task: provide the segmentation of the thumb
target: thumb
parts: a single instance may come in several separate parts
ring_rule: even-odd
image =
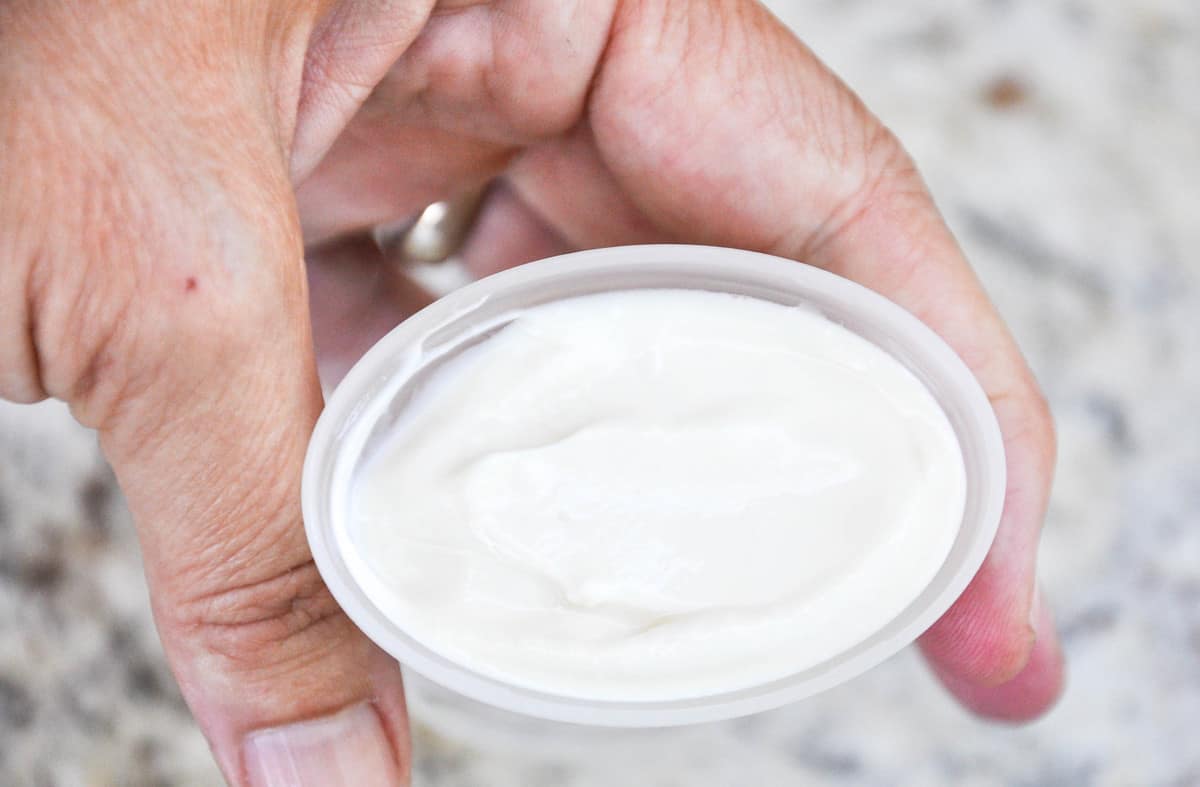
[[[108,376],[93,393],[117,386],[122,392],[100,424],[103,446],[116,471],[138,525],[155,616],[165,650],[185,696],[231,783],[253,785],[363,785],[400,783],[408,761],[407,723],[397,665],[373,647],[342,613],[318,575],[307,546],[300,515],[299,486],[307,439],[323,404],[314,366],[301,252],[293,216],[250,215],[231,209],[218,229],[240,258],[182,262],[126,319],[126,326],[103,348]],[[275,204],[289,205],[285,191]]]
[[[229,13],[223,4],[201,4],[165,16],[150,6],[93,7],[88,15],[17,8],[0,12],[0,97],[27,110],[0,114],[0,395],[25,400],[48,395],[67,400],[80,422],[97,429],[137,522],[156,624],[178,682],[230,783],[237,785],[397,785],[407,776],[408,736],[399,672],[342,614],[314,568],[300,521],[299,482],[308,436],[322,405],[313,355],[299,227],[288,173],[287,124],[276,116],[275,72],[257,64],[299,57],[294,47],[272,48],[279,37],[302,40],[306,9],[297,4],[289,14]],[[79,17],[95,24],[85,32],[96,47],[80,47]]]

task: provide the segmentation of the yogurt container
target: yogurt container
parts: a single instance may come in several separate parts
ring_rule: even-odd
[[[752,252],[699,246],[658,245],[621,247],[573,253],[502,272],[452,292],[396,327],[359,361],[334,392],[313,434],[304,470],[303,507],[307,533],[316,564],[337,601],[366,634],[409,669],[453,691],[501,709],[559,721],[608,726],[649,727],[712,721],[767,710],[837,685],[874,666],[913,641],[954,603],[981,564],[998,526],[1005,491],[1004,450],[990,403],[965,365],[936,334],[902,308],[864,287],[811,266]],[[488,664],[454,651],[427,623],[405,625],[405,609],[392,603],[355,531],[355,497],[362,494],[360,481],[400,427],[413,417],[445,371],[539,307],[590,295],[679,290],[729,294],[817,313],[891,357],[925,388],[956,438],[965,477],[961,505],[962,517],[931,580],[893,615],[814,663],[798,659],[795,672],[775,668],[766,678],[747,685],[745,670],[738,685],[705,690],[702,683],[680,692],[622,691],[619,683],[589,682],[590,691],[578,691],[561,681],[542,684]],[[850,621],[863,611],[849,604],[841,613]],[[779,653],[770,650],[761,655],[764,664]],[[603,435],[584,445],[603,444]]]

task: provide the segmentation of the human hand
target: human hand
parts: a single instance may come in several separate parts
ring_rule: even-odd
[[[1048,612],[1034,608],[1034,558],[1053,465],[1053,427],[1037,386],[897,142],[787,30],[749,0],[566,3],[540,0],[279,3],[263,0],[235,5],[204,1],[163,12],[150,5],[9,2],[0,7],[0,101],[19,110],[0,114],[0,396],[25,402],[51,395],[68,401],[80,421],[98,429],[138,524],[157,624],[180,687],[231,783],[390,784],[405,778],[409,739],[398,671],[339,611],[313,567],[300,523],[298,485],[306,440],[321,406],[310,328],[302,239],[315,248],[313,310],[317,327],[379,331],[407,305],[380,298],[378,254],[370,244],[346,237],[503,174],[462,253],[476,274],[571,248],[666,240],[737,246],[789,256],[857,280],[902,304],[945,337],[978,376],[998,412],[1008,455],[1009,492],[997,543],[966,594],[921,640],[942,682],[977,713],[1015,719],[1037,715],[1059,691],[1061,664]],[[317,332],[318,347],[353,355],[353,339]]]

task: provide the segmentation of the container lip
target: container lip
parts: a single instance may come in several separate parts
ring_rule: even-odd
[[[874,667],[914,641],[952,606],[981,566],[999,526],[1006,481],[1004,447],[995,414],[986,395],[966,365],[936,333],[908,311],[874,291],[822,269],[762,253],[718,247],[677,244],[656,244],[612,247],[569,253],[505,270],[455,290],[401,323],[381,339],[356,363],[329,398],[310,439],[302,476],[302,508],[307,536],[316,566],[337,602],[364,633],[404,665],[432,681],[475,700],[509,711],[556,721],[614,727],[652,727],[717,721],[775,708],[838,685]],[[361,413],[363,393],[400,370],[389,368],[398,352],[419,342],[442,326],[501,293],[559,277],[628,272],[653,264],[687,264],[688,275],[712,274],[724,279],[786,278],[796,291],[837,300],[845,308],[887,325],[889,337],[920,357],[951,385],[953,395],[970,416],[969,425],[981,447],[981,502],[973,537],[958,561],[958,566],[942,590],[899,631],[823,670],[819,667],[757,687],[694,699],[653,702],[594,701],[533,691],[480,674],[444,658],[412,640],[371,602],[341,556],[326,509],[330,504],[334,466],[348,461],[342,443],[348,426]],[[680,289],[695,284],[681,279]]]

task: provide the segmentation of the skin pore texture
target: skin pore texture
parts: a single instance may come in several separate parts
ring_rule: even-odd
[[[362,471],[352,493],[352,541],[374,576],[367,591],[408,633],[466,666],[537,690],[602,700],[658,700],[710,695],[775,680],[823,662],[877,631],[918,595],[937,571],[956,536],[964,508],[966,471],[953,429],[932,396],[908,370],[872,344],[813,312],[740,296],[690,290],[642,290],[572,298],[525,310],[503,330],[439,368]]]
[[[344,763],[392,763],[369,778],[388,784],[406,780],[409,738],[399,672],[341,613],[312,564],[300,517],[299,482],[305,447],[322,403],[316,356],[357,350],[424,300],[418,289],[398,284],[362,234],[376,222],[401,220],[429,203],[499,177],[463,256],[479,274],[568,249],[637,242],[682,241],[763,250],[831,270],[887,295],[940,333],[967,363],[993,402],[1007,446],[1009,491],[996,545],[965,595],[921,640],[935,673],[970,709],[996,718],[1027,719],[1049,707],[1061,685],[1061,662],[1047,605],[1034,609],[1036,547],[1055,460],[1052,421],[1034,380],[898,142],[795,36],[752,0],[497,0],[493,2],[208,0],[179,4],[14,0],[0,4],[0,101],[21,111],[0,113],[0,396],[21,402],[57,397],[98,434],[136,520],[157,627],[178,685],[230,783],[263,785],[285,772],[314,784],[372,784]],[[330,757],[337,747],[378,756]]]

